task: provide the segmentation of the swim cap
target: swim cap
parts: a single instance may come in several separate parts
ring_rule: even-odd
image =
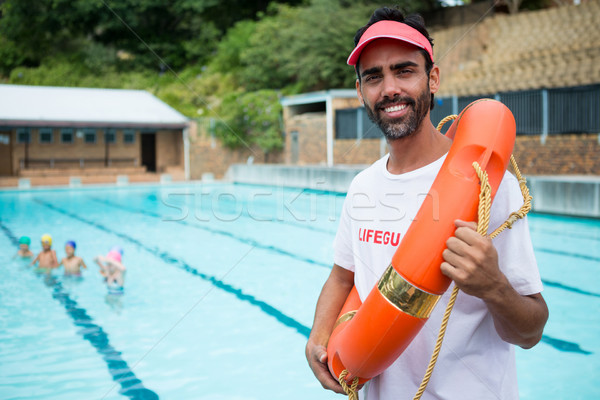
[[[43,243],[49,243],[47,244],[52,245],[52,237],[48,234],[44,234],[43,236],[42,234],[41,241]]]
[[[107,258],[116,261],[120,263],[122,258],[121,259],[121,255],[119,252],[112,250],[110,251],[109,251],[106,257]]]
[[[19,240],[19,244],[23,244],[30,245],[31,243],[31,239],[27,236],[21,236]]]
[[[65,244],[65,246],[68,245],[72,247],[74,249],[76,249],[76,243],[74,241],[70,240],[71,241],[67,241]]]
[[[123,253],[123,249],[119,246],[113,246],[110,251],[113,252],[113,251],[119,253],[122,257]]]

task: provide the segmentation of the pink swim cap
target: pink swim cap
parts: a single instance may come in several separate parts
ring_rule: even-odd
[[[121,254],[117,251],[112,250],[110,251],[109,251],[106,257],[109,259],[116,261],[120,263],[121,263]]]

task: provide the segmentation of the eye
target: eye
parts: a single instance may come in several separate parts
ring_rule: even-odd
[[[372,75],[368,75],[365,79],[365,82],[373,82],[380,78],[381,76],[378,74],[370,74]]]

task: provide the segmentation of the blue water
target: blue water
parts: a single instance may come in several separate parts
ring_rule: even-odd
[[[343,196],[313,191],[255,186],[216,184],[187,186],[141,186],[64,190],[0,191],[0,263],[4,275],[0,282],[0,398],[7,399],[292,399],[340,399],[320,387],[307,366],[303,355],[317,297],[331,267],[333,239]],[[529,222],[551,315],[542,342],[532,350],[517,350],[521,399],[593,398],[600,396],[600,346],[595,339],[600,337],[600,292],[597,275],[600,271],[600,221],[532,215]],[[22,261],[14,258],[18,236],[30,235],[34,253],[40,250],[38,239],[44,233],[51,233],[59,258],[64,256],[63,242],[73,239],[78,242],[77,253],[88,263],[81,279],[64,279],[61,268],[48,277],[37,274]],[[115,244],[124,248],[123,263],[127,266],[124,295],[108,294],[92,258],[107,251]]]

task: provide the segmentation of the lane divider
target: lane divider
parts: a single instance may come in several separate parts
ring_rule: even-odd
[[[182,269],[210,283],[220,289],[235,296],[238,300],[246,302],[261,309],[265,313],[273,317],[282,324],[295,330],[308,339],[310,332],[310,328],[289,316],[267,303],[251,295],[245,293],[240,289],[226,283],[214,276],[200,272],[195,268],[167,252],[154,247],[150,247],[138,240],[125,234],[113,230],[99,223],[92,221],[43,201],[38,199],[34,199],[35,202],[64,215],[65,215],[110,234],[115,235],[122,239],[134,244],[159,258],[167,263]]]
[[[68,293],[63,287],[61,282],[51,275],[46,275],[43,283],[52,290],[52,297],[56,300],[64,307],[67,314],[76,326],[82,328],[76,332],[84,339],[90,343],[102,357],[107,366],[112,379],[121,386],[119,393],[133,400],[158,400],[159,396],[153,391],[145,387],[140,379],[138,379],[127,363],[121,356],[121,352],[116,350],[110,343],[108,335],[101,326],[95,324],[84,308],[78,306],[77,302],[71,298]],[[18,248],[19,246],[18,240],[11,230],[0,221],[0,228],[13,244]]]

